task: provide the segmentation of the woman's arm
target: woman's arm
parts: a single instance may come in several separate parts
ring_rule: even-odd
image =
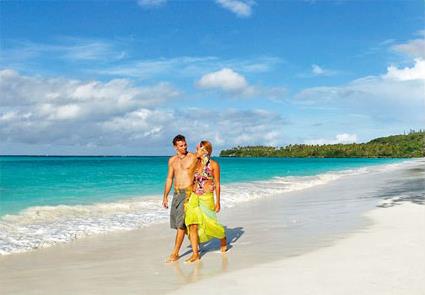
[[[215,207],[215,212],[219,212],[221,208],[220,201],[220,168],[218,163],[214,161],[212,161],[213,174],[215,186],[215,194],[216,198]]]

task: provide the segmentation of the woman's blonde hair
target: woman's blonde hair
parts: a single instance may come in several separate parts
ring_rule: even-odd
[[[206,148],[204,149],[208,152],[208,156],[211,156],[213,148],[212,149],[212,144],[208,141],[204,140],[200,142],[200,146]]]

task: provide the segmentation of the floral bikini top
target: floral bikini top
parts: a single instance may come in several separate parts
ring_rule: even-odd
[[[211,162],[209,157],[204,157],[202,160],[202,168],[200,172],[196,171],[194,174],[194,188],[195,192],[197,195],[201,195],[205,193],[206,192],[205,187],[206,183],[210,180],[212,180],[211,191],[215,191],[215,186],[214,182],[213,171],[211,166]]]

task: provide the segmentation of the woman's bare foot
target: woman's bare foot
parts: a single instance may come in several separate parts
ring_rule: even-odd
[[[198,254],[193,254],[191,257],[185,260],[185,263],[192,263],[200,260],[200,255]]]
[[[177,254],[171,254],[167,260],[166,259],[166,263],[171,263],[177,261],[179,259],[179,255]]]
[[[225,236],[224,238],[220,240],[220,250],[223,254],[224,253],[227,251],[227,240]]]

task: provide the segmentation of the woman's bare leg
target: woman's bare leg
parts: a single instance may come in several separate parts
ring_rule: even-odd
[[[198,225],[196,224],[192,224],[194,225],[189,225],[189,236],[192,248],[193,253],[191,257],[184,262],[194,262],[200,259],[199,251],[198,232]]]
[[[227,240],[226,235],[224,238],[220,239],[220,251],[224,253],[225,252],[227,251]]]

